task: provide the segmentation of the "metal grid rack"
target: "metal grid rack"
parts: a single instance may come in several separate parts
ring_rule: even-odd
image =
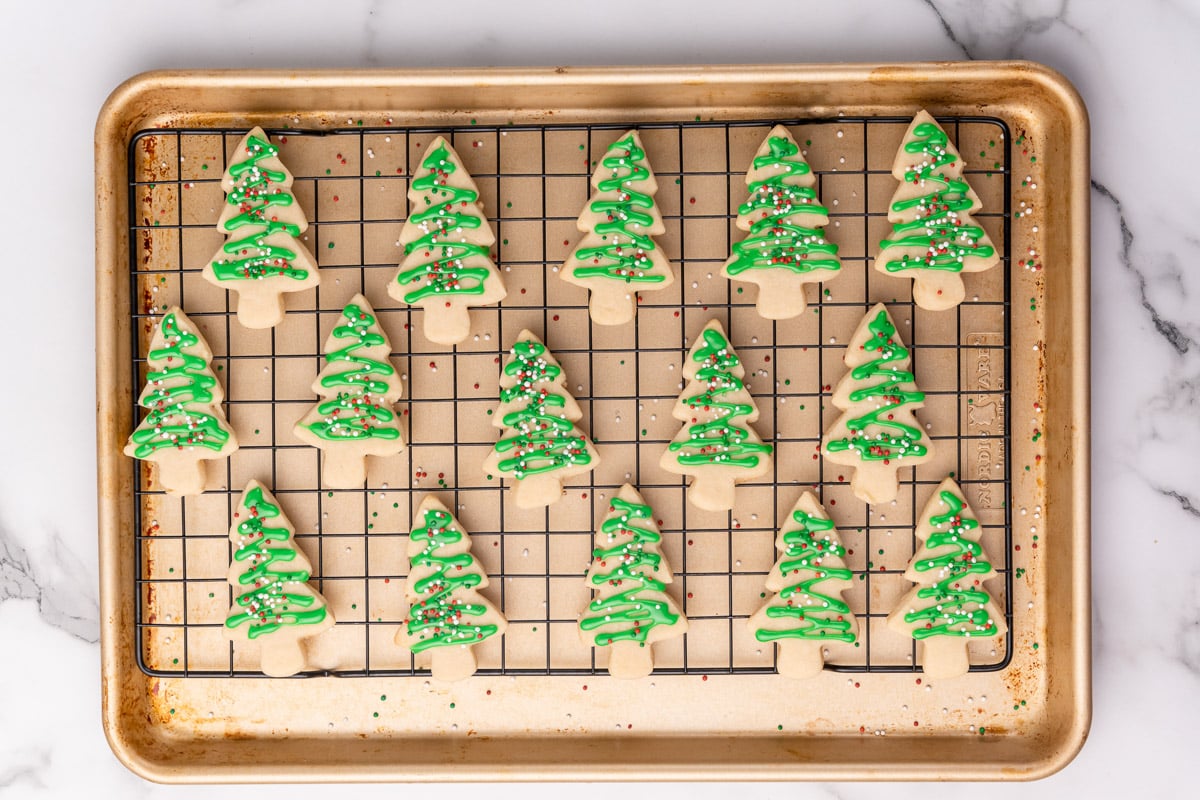
[[[480,674],[598,674],[605,667],[575,633],[594,525],[604,513],[603,497],[627,480],[640,488],[663,519],[664,548],[676,575],[673,590],[692,623],[686,638],[656,645],[657,674],[771,673],[775,649],[756,644],[741,623],[761,601],[762,582],[775,557],[774,534],[803,486],[816,486],[843,535],[857,584],[846,596],[863,626],[858,649],[832,654],[829,669],[851,672],[915,672],[916,644],[881,628],[912,552],[914,517],[946,471],[956,475],[980,516],[985,546],[1001,577],[990,584],[1012,625],[1010,410],[1011,137],[1003,120],[989,117],[942,118],[967,162],[966,176],[986,199],[978,218],[1002,247],[1002,265],[968,284],[968,301],[937,319],[913,307],[906,284],[876,273],[870,264],[886,226],[886,201],[895,185],[889,165],[908,118],[782,119],[805,149],[831,220],[826,232],[841,248],[843,270],[796,321],[761,321],[746,295],[718,272],[739,232],[732,225],[750,154],[775,121],[678,121],[638,125],[660,185],[657,199],[669,231],[658,239],[679,273],[673,290],[644,295],[636,324],[617,332],[588,324],[586,294],[558,279],[555,269],[575,241],[574,220],[589,195],[592,165],[623,124],[409,128],[354,124],[332,131],[272,130],[312,225],[305,235],[325,280],[276,330],[250,333],[235,323],[230,296],[198,277],[203,261],[223,239],[214,229],[226,156],[244,129],[145,130],[133,137],[129,151],[133,371],[142,385],[151,310],[177,301],[207,334],[242,448],[223,465],[223,488],[181,502],[147,486],[147,470],[133,462],[138,663],[148,675],[258,677],[255,656],[225,641],[220,630],[231,596],[222,571],[229,561],[228,525],[243,484],[253,476],[272,486],[314,566],[313,581],[329,600],[339,625],[312,643],[318,674],[392,676],[420,675],[411,657],[390,644],[403,613],[404,545],[413,509],[427,490],[452,500],[493,583],[487,592],[510,619],[508,635],[479,647]],[[400,257],[388,254],[407,212],[403,190],[422,143],[439,134],[449,137],[480,186],[510,293],[499,309],[475,309],[477,336],[455,350],[431,344],[419,334],[420,311],[398,306],[382,290]],[[842,373],[844,342],[871,301],[886,300],[912,350],[918,383],[930,399],[923,413],[940,458],[902,472],[901,500],[893,507],[868,509],[850,494],[846,477],[814,454],[822,432],[838,412],[823,402]],[[307,387],[319,367],[324,336],[345,300],[357,290],[368,295],[392,341],[394,361],[409,380],[401,407],[410,418],[409,450],[388,460],[372,460],[365,490],[328,490],[320,482],[317,451],[295,441],[290,424],[314,399]],[[554,506],[532,515],[506,503],[505,490],[476,467],[499,433],[482,419],[496,401],[498,369],[518,329],[526,326],[541,334],[563,365],[604,462]],[[657,458],[679,427],[668,412],[680,389],[676,372],[693,337],[712,315],[721,318],[748,369],[748,382],[764,416],[754,426],[777,450],[771,480],[741,486],[737,509],[721,515],[699,512],[684,501],[686,480],[657,470]],[[972,652],[972,671],[1001,670],[1012,657],[1012,634]],[[140,418],[134,392],[130,423]]]

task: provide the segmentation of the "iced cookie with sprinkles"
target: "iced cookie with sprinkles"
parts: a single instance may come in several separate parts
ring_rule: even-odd
[[[777,650],[777,669],[780,675],[797,678],[811,677],[823,671],[825,648],[834,643],[853,643],[857,639],[858,621],[841,594],[852,587],[852,573],[844,561],[846,553],[834,524],[814,495],[806,491],[800,497],[780,531],[775,545],[779,556],[767,576],[765,588],[774,594],[748,621],[756,641],[767,644],[775,643]]]
[[[982,208],[981,200],[963,176],[964,162],[945,132],[924,109],[910,123],[893,165],[892,174],[900,183],[889,204],[888,217],[894,230],[882,243],[874,265],[880,273],[913,278],[913,299],[920,307],[930,310],[948,310],[961,303],[966,295],[961,273],[985,271],[999,263],[1000,257],[992,240],[971,214]]]
[[[661,549],[662,537],[651,508],[630,484],[624,484],[610,502],[608,512],[596,533],[592,563],[585,580],[595,595],[579,619],[580,630],[586,644],[608,650],[608,673],[617,678],[637,678],[649,675],[653,669],[653,643],[666,639],[681,636],[687,631],[687,619],[665,588],[673,581],[671,569]]]
[[[902,466],[922,464],[933,456],[933,444],[913,412],[924,406],[925,394],[917,389],[914,374],[910,371],[911,354],[900,337],[893,320],[883,304],[877,304],[866,315],[852,336],[844,357],[848,372],[834,388],[832,404],[843,412],[826,433],[822,445],[822,453],[828,462],[855,468],[850,486],[857,497],[869,504],[894,501],[898,492],[898,471]]]
[[[744,384],[745,369],[718,320],[711,320],[702,330],[685,359],[682,372],[688,382],[673,408],[672,415],[684,424],[660,459],[661,466],[671,473],[692,476],[687,499],[702,510],[731,510],[735,500],[735,486],[771,472],[773,446],[765,443],[751,425],[759,416],[757,405]]]
[[[916,584],[899,602],[886,621],[890,629],[913,638],[920,644],[919,660],[924,673],[934,678],[950,678],[966,674],[969,669],[968,642],[973,638],[996,638],[1007,631],[1004,616],[985,587],[985,582],[997,575],[980,542],[982,529],[960,488],[953,479],[947,478],[936,489],[921,513],[915,533],[921,545],[909,563],[904,577]]]
[[[224,623],[224,631],[231,640],[258,643],[261,648],[261,671],[271,677],[286,677],[305,670],[308,666],[303,642],[334,626],[334,618],[323,596],[309,584],[312,566],[294,540],[294,528],[272,494],[258,481],[250,480],[235,509],[229,536],[233,544],[233,557],[228,576],[235,599]]]
[[[216,226],[228,239],[205,266],[201,275],[212,284],[238,293],[237,318],[247,328],[270,328],[282,321],[285,311],[284,295],[313,288],[321,282],[316,261],[298,237],[308,228],[308,221],[292,191],[293,177],[280,160],[278,146],[272,143],[261,128],[256,127],[245,136],[234,151],[222,180],[227,199]]]
[[[147,382],[137,401],[146,413],[131,435],[124,450],[126,455],[155,463],[158,468],[158,481],[170,495],[195,495],[203,492],[207,481],[205,461],[226,458],[238,448],[238,438],[222,412],[223,389],[211,368],[212,352],[201,334],[179,307],[170,307],[157,321],[147,356]]]
[[[439,136],[429,144],[417,170],[413,173],[408,192],[409,216],[400,233],[399,242],[405,254],[387,290],[395,300],[424,309],[423,331],[427,339],[438,344],[453,345],[465,341],[471,330],[470,308],[498,303],[507,296],[505,285],[490,253],[496,240],[490,224],[484,215],[478,188],[456,152],[444,137]]]
[[[658,187],[637,131],[629,130],[607,148],[591,178],[593,193],[578,219],[577,227],[584,235],[564,264],[560,274],[568,282],[590,290],[590,318],[599,325],[619,325],[632,321],[636,313],[639,292],[664,289],[675,281],[672,267],[654,237],[667,231],[654,198]]]
[[[397,644],[413,652],[421,663],[429,663],[434,678],[445,681],[457,681],[473,675],[478,667],[473,648],[491,637],[503,634],[507,627],[505,616],[478,591],[488,586],[488,577],[471,553],[470,537],[452,513],[434,496],[428,494],[418,507],[409,536],[408,557],[410,566],[405,588],[405,599],[409,609],[395,637]]]
[[[500,379],[500,402],[492,423],[504,432],[483,464],[485,472],[510,479],[514,501],[522,508],[536,508],[555,503],[562,495],[562,484],[569,478],[589,472],[599,464],[600,458],[590,438],[576,425],[583,413],[565,385],[566,377],[561,366],[542,342],[528,330],[522,330],[511,349]]]
[[[312,390],[323,398],[296,424],[294,431],[299,439],[322,450],[322,483],[333,488],[352,488],[362,486],[366,478],[366,456],[386,457],[405,450],[405,440],[394,405],[403,395],[402,383],[390,359],[391,346],[370,303],[359,293],[345,306],[324,347],[326,364],[312,384]]]
[[[736,226],[750,235],[732,246],[732,252],[722,269],[722,275],[732,280],[756,284],[758,288],[756,307],[759,314],[766,319],[788,319],[800,315],[806,308],[805,283],[831,280],[839,275],[841,266],[836,245],[826,239],[821,228],[829,223],[828,211],[819,201],[815,188],[817,179],[785,126],[776,125],[757,150],[746,176],[749,197],[738,209]]]

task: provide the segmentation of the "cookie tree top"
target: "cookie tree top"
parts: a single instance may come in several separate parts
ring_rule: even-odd
[[[439,680],[456,680],[467,677],[476,671],[476,660],[470,648],[505,630],[508,623],[495,606],[477,591],[488,586],[488,578],[471,552],[470,537],[450,511],[433,496],[427,496],[417,510],[409,540],[408,554],[410,569],[404,593],[410,610],[396,636],[397,643],[417,654],[432,649],[432,673]]]
[[[824,664],[823,648],[830,642],[854,642],[857,637],[857,621],[841,594],[852,587],[852,575],[844,560],[846,551],[828,514],[811,492],[804,492],[780,531],[775,545],[780,555],[767,577],[766,588],[775,593],[749,620],[758,642],[779,644],[778,671],[792,677],[806,677],[820,672]]]
[[[301,439],[325,450],[326,465],[340,457],[334,453],[341,445],[354,444],[345,454],[348,461],[356,462],[359,468],[350,470],[351,485],[358,485],[365,477],[361,458],[367,455],[391,455],[403,449],[404,441],[393,405],[402,395],[402,386],[396,371],[390,360],[391,347],[369,302],[359,293],[345,306],[338,322],[325,343],[326,364],[312,384],[312,390],[323,398],[297,423],[295,431]]]
[[[522,330],[511,350],[500,380],[500,403],[492,423],[504,431],[484,465],[485,470],[515,478],[514,496],[519,507],[530,508],[546,505],[559,499],[563,479],[592,470],[599,462],[599,457],[589,437],[574,424],[583,417],[580,408],[566,387],[562,368],[542,342],[528,330]]]
[[[815,189],[816,179],[787,128],[780,125],[772,129],[759,148],[746,175],[749,197],[738,209],[737,227],[750,233],[743,241],[735,243],[722,271],[727,278],[759,284],[757,311],[766,319],[785,319],[797,316],[806,309],[803,284],[835,278],[841,266],[836,245],[828,241],[820,229],[829,222],[827,209],[819,202]]]
[[[257,481],[251,480],[241,496],[230,532],[234,548],[228,579],[234,587],[236,597],[224,623],[229,637],[262,641],[262,671],[271,676],[288,676],[304,668],[305,659],[298,640],[312,636],[333,625],[333,619],[322,596],[307,583],[311,575],[311,564],[293,541],[294,528],[269,491]]]
[[[425,308],[424,332],[428,339],[441,344],[456,344],[466,339],[470,330],[469,308],[499,302],[508,294],[491,255],[495,236],[483,212],[478,188],[451,145],[441,136],[430,143],[418,169],[412,174],[408,194],[410,214],[401,231],[399,242],[404,249],[404,257],[387,291],[394,299]]]
[[[279,150],[257,126],[247,134],[238,145],[223,176],[222,187],[228,196],[216,227],[229,238],[204,268],[203,275],[210,283],[239,292],[238,319],[244,326],[255,328],[273,327],[282,320],[284,312],[282,294],[318,286],[319,276],[315,260],[297,237],[307,229],[308,222],[292,191],[293,177],[278,158]]]
[[[157,462],[160,468],[159,480],[172,494],[197,494],[203,491],[205,480],[204,460],[225,458],[237,449],[238,441],[221,408],[224,391],[210,367],[212,352],[194,325],[178,307],[171,307],[160,318],[151,341],[147,357],[147,383],[137,401],[147,412],[130,437],[124,452],[135,458]]]
[[[966,643],[971,638],[997,637],[1007,630],[1003,615],[984,586],[984,582],[997,575],[980,542],[982,530],[957,483],[948,477],[938,487],[921,513],[915,534],[922,544],[909,563],[904,577],[917,585],[900,600],[888,619],[888,626],[924,643],[923,670],[934,677],[951,677],[966,673],[969,667]]]
[[[561,275],[569,282],[590,289],[591,318],[598,324],[615,325],[631,321],[636,314],[637,292],[667,288],[675,281],[671,266],[654,237],[666,231],[659,209],[653,199],[658,187],[637,132],[630,129],[610,145],[594,171],[591,181],[594,191],[578,220],[577,227],[585,235],[566,261]]]
[[[608,513],[596,533],[593,561],[585,579],[595,595],[578,622],[585,641],[594,646],[611,647],[609,671],[614,677],[625,678],[644,677],[654,669],[650,645],[657,641],[681,635],[687,631],[687,620],[666,591],[666,585],[672,582],[671,570],[661,549],[662,538],[651,508],[631,485],[625,484],[611,500]]]
[[[759,412],[753,397],[743,384],[745,370],[718,320],[712,320],[703,329],[685,359],[683,374],[688,382],[673,409],[673,416],[685,423],[661,458],[661,465],[671,472],[693,476],[689,498],[702,509],[717,510],[733,508],[733,484],[766,474],[771,468],[772,446],[764,443],[750,424],[759,418]]]
[[[911,358],[884,304],[877,304],[867,314],[851,338],[843,360],[849,370],[834,390],[832,404],[844,412],[829,429],[823,441],[824,456],[831,462],[857,468],[851,483],[856,496],[868,503],[887,502],[895,498],[898,488],[896,472],[901,466],[921,463],[932,457],[932,443],[913,413],[924,406],[925,395],[917,389],[914,376],[909,370]]]
[[[888,215],[894,230],[881,244],[881,251],[875,262],[877,271],[914,278],[913,297],[917,305],[930,310],[944,310],[958,305],[966,295],[960,273],[983,271],[999,263],[999,256],[987,233],[970,215],[982,207],[979,197],[963,177],[964,162],[944,131],[927,112],[921,111],[911,123],[893,165],[892,175],[901,182],[891,201]]]

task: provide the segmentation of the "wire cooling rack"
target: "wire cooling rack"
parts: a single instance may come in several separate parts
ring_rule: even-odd
[[[915,671],[915,643],[884,628],[884,618],[909,585],[902,574],[914,548],[913,521],[942,477],[955,475],[980,518],[985,549],[1001,576],[989,584],[1012,627],[1010,408],[1011,137],[1003,120],[987,117],[940,117],[965,158],[967,176],[986,204],[976,217],[1002,247],[1002,266],[967,278],[967,300],[955,312],[928,313],[912,306],[909,281],[875,273],[871,261],[889,228],[885,207],[896,185],[889,168],[909,119],[841,117],[809,120],[673,121],[638,125],[659,184],[657,199],[669,231],[658,239],[679,272],[673,288],[644,295],[636,324],[614,329],[589,324],[585,292],[560,280],[556,270],[579,237],[574,227],[596,159],[626,126],[620,124],[425,128],[373,127],[352,119],[337,130],[269,129],[296,181],[294,189],[312,224],[303,238],[323,269],[320,289],[291,296],[286,321],[271,331],[249,331],[236,324],[228,294],[202,281],[199,270],[224,239],[215,229],[226,158],[244,129],[164,129],[139,131],[129,147],[132,349],[140,389],[154,313],[177,302],[207,335],[241,447],[227,462],[210,462],[210,490],[198,498],[170,499],[148,483],[149,468],[133,463],[138,657],[144,672],[164,676],[258,677],[256,647],[227,642],[221,626],[230,604],[228,526],[242,488],[251,477],[272,486],[339,624],[308,647],[315,674],[402,676],[422,673],[392,639],[404,615],[405,548],[413,509],[427,491],[453,503],[492,582],[486,592],[509,617],[509,632],[477,647],[481,673],[588,675],[604,671],[604,660],[579,638],[575,620],[591,595],[584,583],[594,528],[616,488],[627,480],[640,488],[660,518],[676,596],[691,622],[685,638],[655,645],[659,674],[770,673],[775,649],[755,642],[744,621],[764,600],[764,579],[775,559],[774,535],[803,489],[815,487],[841,532],[856,585],[844,595],[863,625],[858,646],[831,646],[829,669],[853,673]],[[497,308],[473,310],[475,335],[455,350],[424,340],[418,312],[391,302],[384,288],[401,256],[395,239],[407,214],[406,179],[436,135],[449,137],[481,189],[510,296]],[[776,121],[789,126],[813,168],[844,267],[837,279],[810,289],[810,309],[793,321],[771,322],[756,317],[751,296],[718,274],[732,243],[745,235],[732,225],[753,151]],[[938,449],[932,462],[903,470],[898,502],[869,509],[850,493],[848,472],[817,457],[821,433],[839,412],[828,402],[849,336],[871,303],[886,302],[911,350],[918,384],[928,396],[921,418]],[[308,387],[320,367],[323,342],[344,303],[359,290],[374,304],[405,382],[410,447],[398,457],[371,460],[366,489],[332,491],[321,484],[318,452],[293,438],[291,426],[315,400]],[[669,412],[681,388],[679,367],[692,339],[712,316],[721,319],[743,361],[762,416],[754,426],[777,449],[770,479],[739,487],[737,508],[727,513],[702,512],[685,503],[685,480],[660,470],[657,460],[680,425]],[[521,511],[480,465],[498,434],[487,414],[497,401],[499,365],[522,326],[541,334],[562,363],[603,462],[548,510]],[[971,642],[972,671],[1001,670],[1012,656],[1012,635]],[[140,418],[135,394],[130,400],[131,425]]]

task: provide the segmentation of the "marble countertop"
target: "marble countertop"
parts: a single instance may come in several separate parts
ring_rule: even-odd
[[[6,339],[5,372],[36,391],[37,407],[19,390],[0,393],[9,456],[0,465],[0,643],[17,649],[0,661],[0,796],[57,798],[77,791],[109,797],[244,797],[244,788],[158,787],[130,774],[109,752],[100,724],[93,392],[92,128],[107,92],[128,76],[154,68],[724,63],[1029,58],[1059,69],[1076,84],[1089,106],[1093,127],[1094,723],[1083,753],[1061,773],[1033,785],[971,787],[972,796],[1168,796],[1191,751],[1188,713],[1200,707],[1200,360],[1200,270],[1188,262],[1200,256],[1200,189],[1185,175],[1166,183],[1164,154],[1188,155],[1199,118],[1185,76],[1200,74],[1200,5],[1193,0],[1149,0],[1143,3],[1020,0],[980,3],[939,0],[775,3],[765,9],[694,0],[639,4],[636,15],[597,5],[534,0],[486,3],[464,0],[437,34],[430,12],[402,2],[192,2],[182,11],[112,0],[82,4],[29,3],[9,8],[3,84],[5,179],[2,220],[19,233],[6,249],[6,273],[17,292],[30,277],[53,290],[13,302],[0,322]],[[604,796],[617,786],[446,786],[441,795]],[[878,785],[766,785],[750,790],[763,797],[874,797],[886,793]],[[952,797],[964,790],[948,785],[887,786],[887,797]],[[708,784],[657,789],[668,796],[721,797],[737,787]],[[320,787],[256,788],[255,797],[328,797],[332,790]],[[403,787],[361,787],[356,797],[394,797]],[[39,300],[49,301],[50,322],[40,317]]]

